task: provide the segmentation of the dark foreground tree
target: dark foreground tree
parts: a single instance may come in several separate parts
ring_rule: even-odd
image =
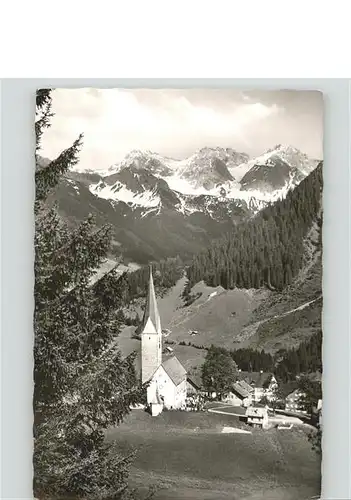
[[[208,351],[202,369],[202,380],[204,387],[208,393],[216,392],[219,397],[229,391],[235,381],[238,371],[237,366],[230,353],[214,346],[211,346]]]
[[[301,392],[301,395],[299,399],[299,404],[310,414],[317,408],[318,402],[322,397],[322,387],[320,381],[311,379],[312,378],[305,375],[299,378],[298,383],[298,387]]]
[[[313,380],[306,376],[300,378],[298,385],[302,394],[300,398],[299,402],[306,410],[310,415],[315,417],[316,422],[315,423],[316,429],[310,433],[308,437],[314,451],[320,455],[322,454],[322,428],[319,421],[320,412],[317,409],[318,405],[318,401],[322,399],[322,390],[321,381]]]
[[[311,442],[312,448],[318,455],[322,455],[322,430],[319,426],[316,430],[311,432],[308,437],[310,444]]]
[[[114,270],[91,286],[91,278],[98,266],[104,261],[110,245],[109,227],[96,228],[91,217],[74,230],[70,230],[60,218],[55,208],[48,208],[46,200],[61,178],[77,161],[82,141],[81,137],[49,164],[38,155],[42,134],[50,124],[51,92],[45,89],[37,92],[36,147],[35,256],[35,309],[34,320],[35,334],[34,357],[34,493],[37,498],[81,498],[95,500],[131,499],[133,494],[128,488],[128,475],[132,456],[124,456],[104,439],[104,432],[108,427],[118,425],[129,411],[130,406],[141,400],[142,390],[135,373],[132,355],[123,359],[116,346],[119,324],[118,310],[121,303],[121,296]]]

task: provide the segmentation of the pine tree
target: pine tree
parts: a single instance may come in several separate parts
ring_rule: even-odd
[[[286,198],[266,207],[253,218],[242,222],[232,228],[231,232],[213,243],[206,249],[194,258],[187,271],[191,286],[203,279],[208,285],[213,286],[221,285],[225,288],[230,288],[234,286],[246,288],[258,288],[264,285],[273,290],[281,289],[290,284],[300,269],[304,252],[304,239],[313,222],[320,218],[322,178],[322,163],[293,190],[288,193]]]
[[[132,455],[124,456],[103,441],[106,427],[118,425],[129,411],[130,405],[140,401],[143,393],[134,370],[133,355],[123,359],[116,346],[119,324],[118,310],[122,300],[114,270],[93,285],[89,282],[95,269],[102,263],[108,251],[111,239],[108,226],[96,229],[93,218],[89,218],[73,231],[66,226],[54,208],[48,209],[44,201],[60,180],[77,161],[82,142],[82,136],[47,166],[41,166],[39,154],[42,135],[50,125],[51,109],[51,91],[44,89],[37,92],[36,148],[35,255],[35,300],[34,323],[35,334],[34,355],[34,494],[39,499],[64,497],[106,500],[126,499],[131,497],[127,482]]]

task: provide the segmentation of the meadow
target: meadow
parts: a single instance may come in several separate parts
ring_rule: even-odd
[[[115,442],[117,448],[125,452],[133,449],[138,451],[132,470],[131,483],[142,493],[148,485],[157,485],[158,490],[155,496],[155,500],[282,500],[307,500],[320,493],[320,460],[311,449],[304,427],[283,431],[273,429],[266,431],[250,428],[251,433],[222,434],[223,428],[229,426],[249,429],[237,417],[201,412],[165,412],[156,418],[150,416],[142,410],[134,410],[119,428],[110,430],[107,435],[107,440]]]

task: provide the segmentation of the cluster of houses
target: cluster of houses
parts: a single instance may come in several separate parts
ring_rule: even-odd
[[[249,372],[239,371],[237,378],[233,383],[231,390],[226,393],[221,399],[222,402],[233,406],[246,408],[246,422],[254,427],[259,427],[264,429],[269,427],[269,421],[268,408],[273,401],[277,402],[277,396],[278,382],[274,374],[261,371],[257,372]],[[187,397],[189,406],[193,409],[201,409],[200,401],[206,394],[199,376],[187,375]],[[298,388],[286,394],[288,395],[281,400],[281,409],[288,413],[298,415],[302,415],[307,413],[302,403],[304,395]],[[321,408],[322,402],[320,399],[313,415],[318,425],[321,423]],[[215,398],[217,394],[213,393],[211,396]]]
[[[247,423],[255,427],[267,428],[268,424],[268,411],[267,407],[259,404],[265,396],[269,402],[274,399],[276,390],[278,386],[277,380],[273,374],[261,372],[247,372],[239,371],[237,378],[233,383],[231,390],[226,393],[221,399],[222,402],[233,406],[246,408],[246,413]],[[203,389],[200,377],[192,376],[187,376],[187,389],[188,399],[195,401],[201,396],[205,396],[205,390]],[[217,394],[213,393],[211,396],[215,398]]]
[[[261,401],[265,396],[269,402],[275,398],[275,392],[278,386],[277,380],[273,374],[262,372],[264,371],[256,372],[245,372],[239,371],[237,379],[233,384],[231,391],[224,396],[223,401],[231,404],[235,406],[240,406],[249,407]]]

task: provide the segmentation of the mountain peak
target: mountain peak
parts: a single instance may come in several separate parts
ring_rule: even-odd
[[[249,168],[241,180],[241,189],[250,190],[254,189],[269,192],[273,192],[277,190],[283,190],[290,189],[297,185],[301,180],[315,169],[319,161],[310,158],[295,147],[288,145],[277,144],[274,148],[268,150],[263,154],[248,163]]]

